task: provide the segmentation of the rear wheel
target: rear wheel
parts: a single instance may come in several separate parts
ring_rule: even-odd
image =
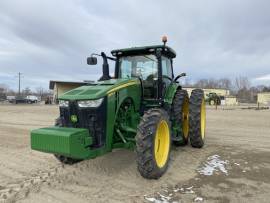
[[[71,165],[76,163],[82,160],[75,159],[61,155],[57,154],[54,154],[54,155],[58,161],[59,160],[61,163]],[[60,117],[56,119],[55,122],[55,126],[62,127],[63,127],[63,124],[61,119]]]
[[[205,138],[206,115],[205,106],[204,94],[203,90],[199,89],[194,89],[196,90],[193,90],[190,97],[189,112],[189,136],[192,147],[199,148],[203,147]]]
[[[209,101],[209,105],[215,105],[215,103],[214,99],[213,99]]]
[[[174,140],[174,144],[178,146],[179,145],[185,145],[188,143],[189,125],[188,119],[189,113],[189,99],[188,92],[185,90],[180,89],[176,91],[172,105],[172,117],[173,127],[179,128],[178,129],[178,131],[176,135],[174,135],[176,140]],[[180,139],[180,141],[178,140],[176,139]]]
[[[136,138],[136,148],[138,169],[141,175],[146,178],[151,179],[158,179],[164,174],[167,169],[169,161],[171,144],[170,125],[169,117],[167,112],[161,109],[151,109],[146,111],[139,124],[137,133]]]

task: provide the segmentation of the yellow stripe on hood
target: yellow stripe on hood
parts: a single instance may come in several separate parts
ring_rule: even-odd
[[[118,90],[126,87],[129,86],[134,85],[139,83],[135,81],[132,82],[130,82],[116,87],[108,91],[108,94],[112,93]]]

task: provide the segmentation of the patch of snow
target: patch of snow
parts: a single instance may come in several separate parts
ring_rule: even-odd
[[[145,201],[146,200],[150,202],[157,203],[169,203],[167,200],[163,201],[165,200],[160,200],[153,197],[145,197]]]
[[[169,196],[166,196],[159,193],[156,193],[160,196],[158,198],[150,197],[148,197],[144,196],[144,199],[150,202],[157,203],[169,203],[169,200],[173,197]]]
[[[175,193],[179,191],[181,189],[179,188],[175,188],[177,189],[173,189],[174,194]]]
[[[203,200],[203,198],[201,197],[196,197],[194,200],[194,202],[202,202]]]
[[[184,191],[185,194],[192,194],[196,193],[192,190],[193,186],[187,188],[185,188]]]
[[[151,197],[145,197],[144,196],[145,200],[152,202],[155,202],[157,200],[155,198]]]
[[[235,165],[240,166],[240,164],[238,163],[234,163]]]
[[[171,199],[171,197],[163,195],[159,193],[158,193],[160,197],[163,201],[166,201]]]
[[[192,190],[188,190],[183,192],[186,194],[192,194],[196,193]]]
[[[230,162],[227,160],[221,160],[219,155],[214,155],[207,158],[207,162],[204,165],[204,166],[198,169],[198,172],[203,175],[210,176],[216,171],[220,171],[225,174],[228,175],[228,172],[226,168],[224,167]]]

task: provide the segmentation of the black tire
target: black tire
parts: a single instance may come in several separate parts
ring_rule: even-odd
[[[143,177],[149,179],[157,179],[161,177],[166,171],[168,167],[169,161],[171,144],[170,125],[169,117],[166,111],[162,109],[148,109],[143,116],[138,127],[136,138],[136,146],[137,162],[138,170]],[[160,145],[160,140],[158,140],[158,147],[155,145],[157,137],[157,134],[162,135],[158,133],[159,126],[163,124],[168,127],[165,134],[163,133],[166,140],[166,147],[164,148],[165,145]],[[155,147],[159,150],[159,148],[167,149],[163,155],[164,157],[162,166],[158,164],[156,156]]]
[[[217,98],[217,105],[221,105],[221,99],[219,98]]]
[[[186,145],[188,142],[188,128],[189,124],[188,122],[189,102],[189,98],[188,93],[186,90],[180,89],[176,91],[176,92],[173,100],[171,113],[172,119],[172,125],[178,125],[180,126],[180,130],[177,135],[175,135],[173,136],[177,138],[181,137],[180,140],[182,137],[182,140],[178,141],[173,141],[174,144],[178,146],[182,145]]]
[[[190,142],[192,147],[199,148],[203,147],[205,138],[205,106],[204,93],[202,89],[196,89],[194,90],[193,90],[190,97],[189,112],[189,134]]]
[[[61,155],[55,154],[54,155],[58,161],[59,160],[61,163],[65,164],[70,165],[72,165],[81,161],[82,160],[75,159]]]
[[[55,118],[55,126],[59,127],[63,127],[64,126],[61,118],[59,116],[56,120]]]
[[[72,158],[57,154],[54,154],[54,155],[58,161],[59,159],[59,161],[64,164],[71,165],[79,162],[83,160],[81,160]],[[55,126],[62,127],[63,127],[63,123],[60,117],[56,119],[55,122]]]
[[[209,100],[209,104],[210,106],[214,106],[215,104],[216,103],[214,99],[210,99],[212,100]]]

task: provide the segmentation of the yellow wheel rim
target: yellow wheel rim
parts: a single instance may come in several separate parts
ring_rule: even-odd
[[[201,114],[200,118],[201,122],[201,136],[203,140],[205,136],[206,117],[205,102],[203,98],[201,106]]]
[[[164,120],[163,120],[159,122],[155,136],[155,143],[154,147],[155,159],[158,167],[161,168],[166,164],[168,157],[170,145],[170,134],[168,125],[166,121]]]
[[[189,130],[189,122],[188,118],[189,116],[189,102],[187,98],[185,98],[184,101],[182,112],[182,125],[184,137],[187,139]]]

